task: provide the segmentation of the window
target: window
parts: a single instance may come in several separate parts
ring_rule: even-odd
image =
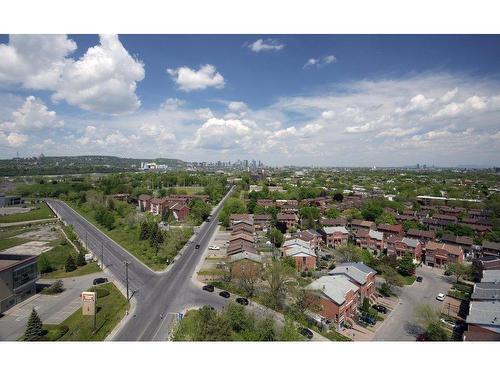
[[[13,289],[19,288],[21,286],[31,281],[35,280],[38,276],[37,263],[33,263],[17,269],[13,271]]]

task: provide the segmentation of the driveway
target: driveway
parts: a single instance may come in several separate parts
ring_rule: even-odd
[[[421,332],[421,328],[416,324],[415,313],[416,307],[421,304],[429,304],[435,308],[441,310],[443,302],[436,300],[437,293],[446,293],[450,287],[454,278],[443,275],[443,270],[424,266],[417,268],[416,274],[423,277],[423,282],[420,283],[416,282],[413,285],[400,288],[396,291],[400,300],[398,304],[385,320],[374,336],[373,341],[415,341],[416,336]]]
[[[102,272],[78,277],[62,279],[64,284],[65,291],[57,295],[49,295],[37,294],[8,310],[0,320],[0,341],[12,341],[16,340],[23,335],[29,317],[33,308],[37,311],[43,323],[50,324],[57,324],[63,321],[77,310],[81,306],[80,297],[80,293],[92,286],[93,279],[105,275]],[[48,283],[54,280],[40,280],[40,283]]]

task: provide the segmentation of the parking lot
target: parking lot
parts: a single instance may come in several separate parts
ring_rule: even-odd
[[[421,304],[429,304],[438,310],[442,310],[443,302],[436,300],[437,293],[442,293],[446,294],[452,283],[453,277],[444,276],[443,270],[425,266],[417,268],[416,272],[417,276],[422,276],[423,280],[421,283],[417,282],[410,286],[406,286],[401,288],[397,288],[397,293],[400,300],[394,310],[381,325],[372,339],[376,341],[415,341],[417,334],[422,333],[420,327],[416,324],[415,311],[416,307]]]

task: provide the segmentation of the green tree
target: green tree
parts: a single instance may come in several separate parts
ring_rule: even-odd
[[[38,266],[40,271],[42,274],[51,272],[53,269],[47,256],[45,253],[42,253],[39,258],[38,262]]]
[[[461,278],[468,277],[472,277],[472,266],[464,263],[459,263],[453,262],[448,265],[446,271],[450,274],[456,276],[456,280],[457,284],[459,282]]]
[[[277,247],[281,247],[281,246],[284,242],[284,236],[279,229],[278,229],[274,227],[270,229],[269,238],[271,242],[272,243]]]
[[[273,308],[278,308],[282,307],[290,284],[294,280],[295,270],[282,262],[275,259],[266,269],[264,277],[268,287],[269,301]]]
[[[145,240],[149,238],[150,233],[150,229],[149,225],[147,221],[143,221],[141,224],[141,226],[139,238],[141,240]]]
[[[425,230],[426,228],[424,225],[416,221],[412,220],[406,220],[405,222],[404,220],[403,227],[405,232],[409,232],[407,231],[411,229]]]
[[[75,270],[76,270],[77,266],[76,266],[74,258],[69,254],[66,260],[65,265],[65,271],[67,272],[71,272]]]
[[[414,274],[415,272],[416,266],[413,261],[413,257],[409,254],[405,254],[401,259],[399,262],[398,269],[401,274],[405,276],[410,276]]]
[[[289,318],[285,317],[285,321],[284,325],[278,335],[277,339],[280,341],[301,341],[304,339],[303,338],[298,332],[293,321]]]
[[[305,227],[309,229],[312,228],[313,230],[316,226],[316,221],[319,220],[320,216],[320,211],[318,207],[310,206],[305,206],[301,208],[300,207],[299,214],[301,219],[305,221]]]
[[[362,307],[362,311],[366,313],[368,313],[370,309],[370,302],[368,298],[364,297],[363,300]]]
[[[332,219],[335,219],[339,217],[340,213],[340,211],[335,207],[329,207],[324,213],[325,217]]]
[[[43,334],[43,329],[42,322],[35,309],[33,308],[30,316],[28,320],[25,332],[25,340],[28,341],[35,341],[40,339]]]
[[[84,252],[83,251],[79,251],[76,260],[76,264],[78,267],[86,265],[85,256]]]
[[[194,339],[196,341],[230,341],[232,333],[230,323],[209,306],[204,306],[198,310],[199,319]]]
[[[228,199],[220,213],[220,218],[222,222],[225,227],[229,227],[229,223],[230,215],[240,213],[246,213],[247,209],[244,201],[236,197],[232,197]]]

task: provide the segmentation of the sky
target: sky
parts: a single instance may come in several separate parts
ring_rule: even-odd
[[[0,158],[45,154],[53,156],[96,154],[146,158],[166,157],[192,161],[230,161],[253,159],[272,165],[330,166],[403,166],[419,164],[442,166],[500,166],[500,35],[94,35],[0,35]]]

